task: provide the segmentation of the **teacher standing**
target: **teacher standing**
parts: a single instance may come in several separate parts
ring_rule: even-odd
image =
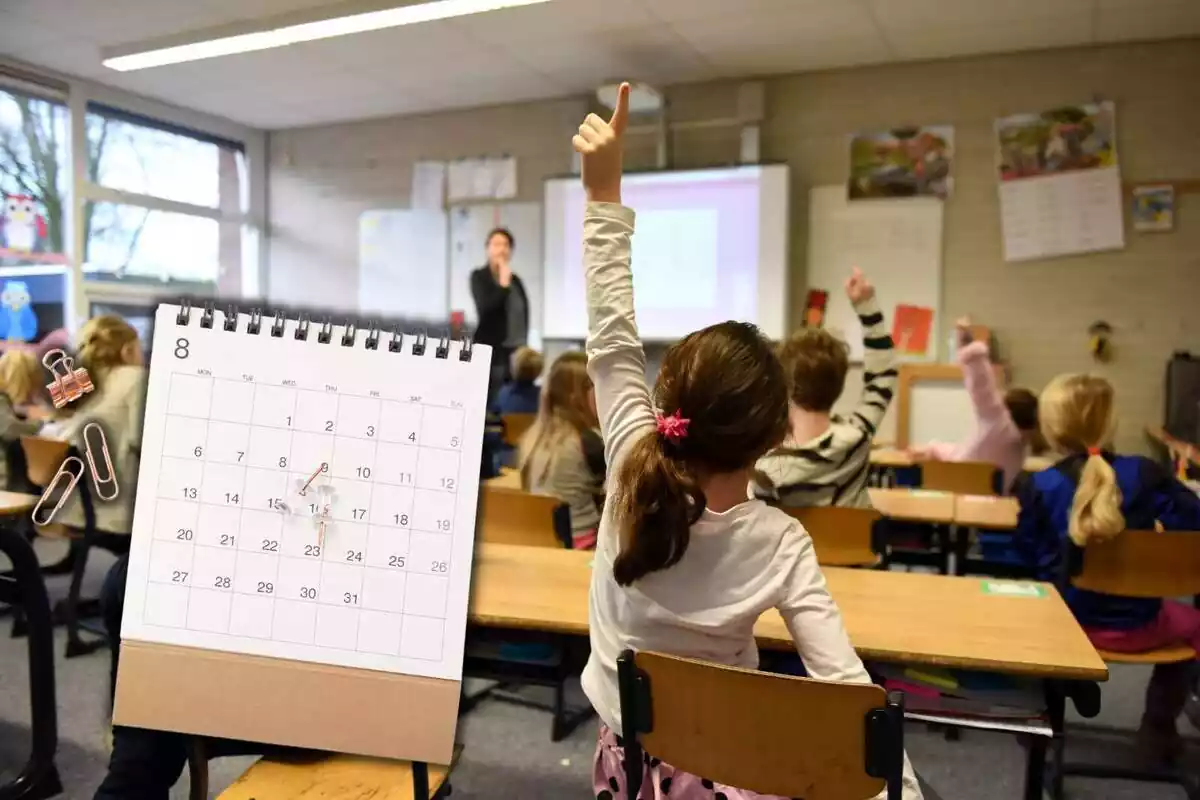
[[[489,387],[489,399],[510,377],[510,364],[512,352],[527,344],[529,325],[528,298],[520,278],[512,272],[510,264],[515,241],[510,231],[497,227],[489,233],[486,242],[487,264],[473,271],[470,277],[470,289],[476,308],[478,324],[475,334],[475,342],[492,346],[491,380]]]

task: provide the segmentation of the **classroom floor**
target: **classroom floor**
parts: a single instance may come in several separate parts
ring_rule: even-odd
[[[532,797],[589,799],[591,762],[595,740],[595,726],[586,723],[567,740],[556,744],[549,741],[549,714],[491,701],[482,704],[461,722],[458,739],[466,745],[462,760],[452,777],[454,800],[525,800]],[[943,800],[1012,800],[1021,796],[1024,751],[1011,736],[970,731],[954,743],[916,723],[907,729],[908,750],[915,767]],[[102,652],[68,661],[61,657],[64,635],[60,630],[55,640],[60,741],[57,762],[65,790],[63,797],[79,800],[90,798],[104,773],[107,761],[107,654]],[[25,641],[7,636],[8,619],[0,619],[0,785],[10,779],[27,757],[29,719]],[[1103,712],[1093,723],[1133,731],[1138,720],[1148,669],[1116,667],[1104,688]],[[1067,790],[1071,800],[1184,800],[1184,792],[1175,786],[1068,779]],[[1118,739],[1076,734],[1070,737],[1069,754],[1076,758],[1114,764],[1128,759],[1129,743]],[[216,760],[209,766],[213,797],[241,773],[253,759]],[[111,557],[104,553],[96,555],[85,595],[95,595]],[[1200,738],[1191,738],[1188,758],[1200,770]],[[66,578],[51,578],[52,599],[66,595]],[[56,557],[53,543],[40,544],[44,562]],[[172,797],[187,798],[186,774]],[[574,702],[585,702],[576,687]],[[1184,722],[1182,730],[1195,737]]]

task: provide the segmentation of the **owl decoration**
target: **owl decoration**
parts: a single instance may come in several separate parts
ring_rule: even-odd
[[[0,339],[10,342],[31,342],[37,337],[38,321],[31,303],[31,296],[26,282],[17,280],[5,281],[0,292]]]
[[[3,207],[0,212],[0,244],[3,248],[20,253],[31,253],[41,251],[47,236],[47,226],[45,218],[40,212],[33,197],[27,195],[5,194]]]

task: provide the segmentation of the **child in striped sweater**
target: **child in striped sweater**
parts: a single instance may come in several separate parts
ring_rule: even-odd
[[[858,316],[864,332],[864,387],[858,405],[847,418],[831,412],[842,392],[849,365],[847,344],[823,329],[803,328],[780,347],[779,356],[788,377],[790,393],[789,416],[791,429],[785,442],[757,462],[751,491],[756,498],[788,507],[819,506],[872,507],[867,491],[871,442],[889,406],[897,380],[893,342],[869,282],[856,267],[845,288]]]

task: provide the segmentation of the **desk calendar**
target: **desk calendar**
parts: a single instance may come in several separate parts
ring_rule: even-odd
[[[122,638],[124,644],[162,645],[245,656],[456,681],[461,680],[490,354],[490,349],[459,342],[324,323],[164,304],[157,311],[136,499]]]

